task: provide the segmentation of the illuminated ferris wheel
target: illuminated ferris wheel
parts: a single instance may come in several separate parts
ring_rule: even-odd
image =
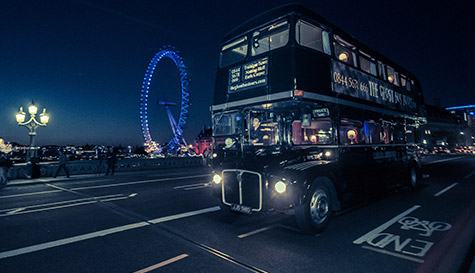
[[[141,124],[147,152],[156,153],[160,153],[162,149],[153,139],[149,130],[148,113],[149,97],[149,93],[151,81],[155,68],[162,58],[169,58],[173,60],[180,74],[181,88],[181,108],[179,117],[177,123],[168,106],[175,106],[175,103],[159,101],[159,104],[164,106],[167,112],[173,134],[172,138],[166,146],[172,152],[180,148],[182,144],[186,146],[187,144],[183,136],[183,131],[188,117],[190,102],[189,98],[190,94],[189,86],[190,80],[188,77],[185,64],[184,64],[183,59],[173,47],[168,46],[163,48],[153,57],[148,66],[144,79],[141,91],[140,106],[140,114]]]

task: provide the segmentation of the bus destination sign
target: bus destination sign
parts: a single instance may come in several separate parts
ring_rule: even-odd
[[[392,108],[409,112],[413,112],[417,110],[416,104],[413,98],[394,90],[394,87],[390,84],[377,79],[337,61],[332,61],[332,87],[333,91],[342,94],[387,106]]]
[[[233,93],[267,85],[268,65],[268,57],[267,57],[251,62],[232,68],[229,71],[229,76],[228,93]]]

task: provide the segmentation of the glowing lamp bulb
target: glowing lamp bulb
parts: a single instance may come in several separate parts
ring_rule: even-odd
[[[46,109],[43,109],[43,113],[41,114],[40,115],[40,119],[43,124],[47,124],[49,121],[49,116],[46,112]]]
[[[216,173],[213,177],[213,181],[215,184],[219,184],[222,180],[221,176],[217,174]]]
[[[24,112],[23,111],[23,107],[20,107],[20,111],[16,114],[16,120],[19,124],[20,123],[24,122],[26,116]]]
[[[286,184],[284,182],[280,181],[278,181],[275,185],[275,189],[279,194],[280,192],[280,194],[285,192],[286,190]]]
[[[29,106],[28,109],[29,113],[32,115],[36,115],[37,113],[38,107],[33,104]]]
[[[348,56],[347,53],[343,52],[344,53],[339,54],[338,59],[345,62],[348,60]]]

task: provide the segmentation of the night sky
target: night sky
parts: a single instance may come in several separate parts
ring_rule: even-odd
[[[211,125],[209,108],[211,104],[220,44],[225,35],[242,22],[262,12],[289,2],[300,3],[318,13],[373,48],[418,76],[424,92],[426,103],[433,104],[436,98],[440,98],[442,106],[453,106],[475,104],[474,69],[475,22],[470,10],[462,3],[451,2],[452,7],[427,1],[254,1],[162,1],[50,0],[36,1],[6,0],[0,2],[0,137],[27,145],[29,141],[27,129],[17,125],[14,117],[20,106],[26,108],[32,99],[40,109],[46,108],[51,117],[47,128],[38,128],[37,145],[97,144],[106,145],[143,145],[139,114],[139,101],[142,82],[149,61],[162,46],[173,45],[184,59],[191,80],[191,107],[185,137],[191,143],[203,126]],[[172,61],[165,58],[155,70],[150,97],[149,112],[152,137],[158,142],[169,142],[171,131],[164,108],[155,104],[158,99],[179,102],[180,95],[179,74]],[[173,110],[177,118],[179,108]]]

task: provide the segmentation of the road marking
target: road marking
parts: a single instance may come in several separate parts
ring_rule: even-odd
[[[464,177],[464,179],[467,179],[474,175],[475,175],[475,171],[471,173]]]
[[[220,207],[218,206],[214,206],[216,207],[212,207],[195,211],[188,212],[170,216],[162,217],[155,219],[147,221],[148,222],[152,224],[154,224],[168,221],[186,217],[197,215],[205,213],[212,212],[220,210]]]
[[[434,193],[434,197],[437,197],[441,195],[457,185],[459,184],[457,183],[455,183],[451,185],[442,190],[435,194]]]
[[[191,176],[177,177],[158,179],[148,180],[129,182],[112,184],[95,186],[72,188],[71,190],[76,190],[95,189],[99,188],[118,187],[123,186],[140,184],[151,183],[166,181],[177,180],[205,177],[209,177],[212,175],[207,174],[205,175],[197,175]]]
[[[17,209],[16,209],[12,211],[9,211],[5,214],[14,214],[21,211],[25,210],[27,208],[19,208]]]
[[[214,211],[219,210],[219,206],[215,206],[217,207],[212,207],[195,211],[188,212],[170,216],[158,218],[157,219],[145,222],[140,222],[132,224],[107,229],[99,231],[58,240],[49,242],[26,247],[8,251],[0,252],[0,259],[12,257],[20,255],[34,252],[51,248],[64,245],[108,235],[120,232],[148,226],[152,224],[164,222],[196,215]]]
[[[131,198],[128,196],[124,196],[126,197],[120,197],[112,198],[101,200],[101,202],[106,202],[119,200],[123,200]]]
[[[113,195],[110,195],[95,197],[77,199],[51,203],[41,204],[23,207],[21,208],[13,208],[0,210],[0,212],[4,212],[8,211],[7,214],[13,214],[20,211],[28,209],[44,207],[58,205],[72,203],[77,202],[84,201],[88,200],[89,201],[97,199],[106,198],[112,198],[116,197],[123,196],[123,194],[117,194]],[[61,206],[59,207],[50,207],[45,209],[39,210],[30,211],[22,212],[23,213],[27,213],[39,211],[56,208],[61,208]],[[0,217],[4,216],[6,215],[0,215]],[[93,201],[96,202],[98,201]],[[78,204],[80,203],[75,203]]]
[[[151,271],[167,265],[185,258],[189,256],[188,254],[182,254],[180,255],[175,257],[159,263],[138,271],[134,272],[135,273],[144,273],[149,272]]]
[[[4,217],[7,216],[25,214],[38,212],[45,211],[59,209],[77,206],[91,204],[99,202],[97,201],[86,201],[88,202],[83,202],[71,204],[60,206],[51,207],[39,209],[24,211],[20,211],[14,214],[6,214],[0,215],[0,217]]]
[[[202,186],[206,184],[207,183],[198,183],[194,184],[191,184],[179,186],[173,187],[173,189],[187,188],[197,186]]]
[[[362,246],[362,248],[385,254],[408,260],[417,262],[422,263],[424,263],[424,260],[419,259],[404,255],[392,252],[382,249],[380,249],[368,246]]]
[[[14,195],[0,196],[0,199],[9,198],[17,197],[21,197],[35,195],[51,193],[61,192],[61,190],[52,190],[48,191],[36,192],[31,193],[17,194]]]
[[[239,237],[240,239],[245,238],[249,236],[254,235],[258,233],[266,231],[274,228],[278,226],[276,225],[273,225],[266,227],[255,230],[244,234],[238,235],[238,239]]]
[[[423,165],[429,165],[443,162],[452,160],[461,159],[465,157],[454,157],[456,158],[451,158],[439,160],[434,161],[427,163],[423,163]]]
[[[201,186],[192,187],[183,189],[186,191],[191,190],[193,190],[200,189],[208,187],[208,186],[209,185],[205,184]]]
[[[357,239],[352,243],[356,244],[360,244],[367,241],[369,239],[373,236],[380,233],[390,226],[397,222],[404,217],[422,206],[416,205],[411,208],[398,215],[385,223],[376,228],[364,235]]]

